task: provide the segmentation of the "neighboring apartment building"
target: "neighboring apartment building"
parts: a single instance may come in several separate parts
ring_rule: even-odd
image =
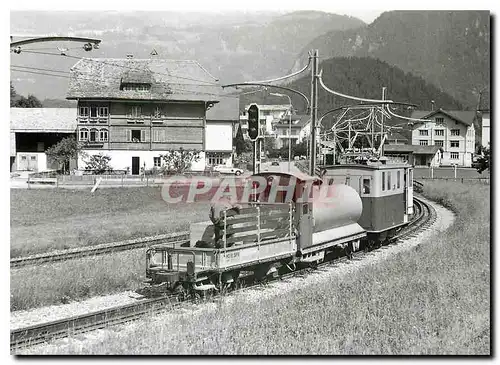
[[[482,116],[481,127],[481,145],[484,147],[489,147],[491,135],[490,137],[490,90],[485,90],[480,97],[478,111],[480,111]]]
[[[262,133],[267,134],[273,134],[273,124],[276,123],[290,113],[290,104],[277,105],[273,105],[257,104],[259,111],[259,118],[260,124],[262,128]],[[247,111],[250,105],[246,105],[242,115],[240,117],[240,122],[243,134],[245,139],[249,138],[247,132],[248,130],[248,116]]]
[[[79,141],[86,143],[85,152],[92,155],[102,153],[111,157],[111,166],[115,169],[128,169],[132,175],[138,175],[143,167],[147,169],[163,165],[160,156],[167,151],[181,149],[202,151],[200,154],[201,160],[192,166],[192,170],[204,170],[206,161],[207,133],[211,135],[220,127],[207,128],[207,110],[219,102],[221,89],[219,83],[196,61],[181,61],[158,59],[91,59],[83,58],[71,68],[67,99],[78,100],[77,135]],[[78,164],[79,169],[84,168],[86,162],[80,157]],[[229,151],[226,141],[222,149]]]
[[[446,111],[442,109],[433,111],[428,111],[416,110],[412,113],[411,118],[422,119],[429,119],[429,122],[418,122],[414,124],[412,135],[412,145],[427,146],[435,146],[440,148],[441,155],[440,162],[441,166],[447,166],[456,165],[470,168],[475,148],[475,135],[474,122],[476,115],[476,111]]]
[[[290,129],[289,116],[285,116],[273,125],[273,133],[277,139],[276,144],[276,148],[281,148],[288,145],[288,140],[292,140],[296,144],[302,142],[304,138],[309,137],[311,130],[310,116],[306,115],[291,115],[292,124]]]

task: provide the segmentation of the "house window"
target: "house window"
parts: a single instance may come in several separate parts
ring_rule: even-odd
[[[397,173],[397,188],[399,189],[401,185],[401,181],[400,183],[401,177],[401,171],[398,170]]]
[[[153,136],[153,142],[165,142],[166,140],[166,131],[167,130],[163,129],[156,128],[152,130]]]
[[[442,147],[444,147],[444,141],[442,140],[435,140],[435,146]]]
[[[162,108],[160,106],[156,106],[153,111],[153,117],[156,118],[161,118],[162,112]]]
[[[105,118],[103,117],[108,117],[108,107],[100,107],[98,108],[99,116],[100,117]]]
[[[79,139],[80,141],[84,141],[88,140],[88,129],[84,128],[83,128],[81,129],[80,130],[79,135]]]
[[[129,112],[129,116],[137,118],[142,116],[142,110],[141,106],[135,105],[136,106],[131,106]]]
[[[141,133],[145,131],[137,130],[131,130],[130,133],[130,141],[135,142],[140,142],[144,140],[141,137],[145,134]]]
[[[208,165],[212,166],[225,164],[224,163],[224,160],[222,155],[209,155],[208,158]]]
[[[90,117],[93,118],[97,118],[98,114],[97,115],[98,111],[98,108],[95,106],[91,106],[90,109]]]
[[[87,107],[79,107],[79,116],[82,117],[88,117],[89,115],[89,108]]]
[[[89,141],[91,142],[95,142],[97,141],[98,131],[97,129],[92,129],[90,130],[90,134]]]
[[[428,136],[428,130],[419,130],[419,135],[422,136]]]
[[[101,129],[99,132],[99,140],[102,142],[107,142],[108,140],[108,130],[106,129]]]
[[[435,136],[444,136],[444,130],[442,129],[439,129],[435,130]]]
[[[450,147],[454,148],[458,148],[460,144],[460,142],[458,141],[450,141]]]
[[[457,152],[451,152],[450,155],[450,159],[458,160],[459,158],[459,153]]]
[[[426,140],[419,140],[419,145],[422,146],[426,146],[428,145],[428,141]]]
[[[460,136],[460,129],[452,129],[451,132],[451,136]]]
[[[382,172],[382,191],[385,191],[385,185],[386,173],[384,172]]]
[[[157,168],[161,167],[161,157],[154,157],[154,167],[158,167]]]
[[[444,124],[444,118],[442,117],[439,117],[435,118],[436,125],[437,124]]]
[[[143,84],[130,83],[126,84],[123,84],[121,87],[122,90],[127,91],[143,91],[141,92],[149,91],[151,87],[151,85],[149,84]]]

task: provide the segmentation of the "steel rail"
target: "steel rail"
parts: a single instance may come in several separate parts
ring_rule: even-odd
[[[91,256],[95,256],[117,252],[145,247],[151,245],[170,243],[181,244],[189,240],[189,231],[173,233],[150,237],[141,238],[118,242],[108,243],[84,247],[51,252],[29,256],[12,258],[10,261],[10,268],[19,268],[31,265],[45,263],[55,262]]]
[[[50,340],[58,339],[73,335],[84,333],[114,325],[122,324],[140,319],[147,315],[152,315],[169,309],[173,309],[192,300],[179,301],[177,296],[171,295],[157,298],[144,299],[137,302],[90,313],[16,329],[10,331],[10,345],[11,351],[44,343]],[[401,230],[399,234],[390,240],[389,244],[405,238],[411,237],[422,230],[428,229],[437,217],[434,208],[419,198],[414,197],[414,206],[417,211],[410,222]],[[309,267],[290,272],[279,276],[276,280],[283,280],[289,277],[302,276],[316,269],[337,264],[348,259],[345,255],[340,257],[320,264],[313,268]],[[253,281],[252,285],[239,288],[232,291],[233,292],[259,286],[260,282]],[[354,257],[363,257],[368,253],[364,251],[353,252]]]

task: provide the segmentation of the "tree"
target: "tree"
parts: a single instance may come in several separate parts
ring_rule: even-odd
[[[233,139],[233,146],[234,144],[236,150],[236,154],[239,155],[247,151],[252,148],[249,142],[244,140],[242,129],[240,124],[238,130],[235,137]]]
[[[90,156],[88,161],[86,161],[86,165],[85,170],[89,171],[93,171],[96,174],[102,174],[108,171],[112,171],[112,168],[110,164],[111,158],[112,157],[105,155],[100,154],[96,155],[92,155]]]
[[[264,151],[264,152],[266,156],[271,157],[275,154],[276,148],[276,137],[269,135],[265,134],[263,143]]]
[[[479,157],[476,163],[476,167],[477,171],[481,174],[482,172],[486,170],[490,171],[490,149],[486,147],[481,146],[480,149],[481,157]]]
[[[164,162],[164,170],[170,173],[176,173],[180,174],[190,169],[193,163],[197,162],[201,159],[200,155],[200,151],[192,150],[186,150],[181,147],[179,150],[170,150],[165,154],[160,156]]]
[[[17,93],[11,82],[10,85],[10,106],[12,107],[27,108],[39,108],[43,107],[43,106],[39,99],[35,97],[36,96],[30,94],[27,98],[18,94]]]
[[[46,150],[46,154],[50,160],[56,162],[60,165],[62,164],[63,168],[63,172],[66,173],[66,165],[70,165],[69,164],[70,159],[78,158],[78,153],[81,152],[82,146],[78,143],[74,137],[66,137],[57,143]]]

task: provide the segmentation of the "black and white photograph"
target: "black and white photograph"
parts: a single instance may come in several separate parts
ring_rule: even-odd
[[[478,2],[478,10],[450,10],[452,3],[437,9],[398,10],[398,3],[337,4],[324,1],[235,4],[215,1],[188,8],[187,4],[126,8],[126,4],[81,9],[62,6],[10,8],[8,13],[10,94],[10,133],[5,130],[5,151],[10,145],[10,178],[5,178],[5,232],[9,232],[10,268],[3,290],[10,291],[9,309],[10,357],[14,360],[35,355],[247,355],[408,356],[436,355],[489,357],[493,355],[492,227],[493,203],[490,148],[494,138],[491,120],[494,10]]]

